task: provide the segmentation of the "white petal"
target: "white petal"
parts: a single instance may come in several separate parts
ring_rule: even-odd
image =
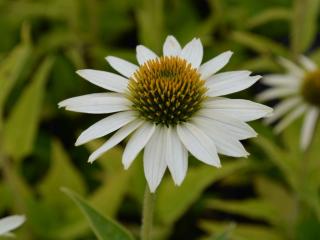
[[[169,170],[176,185],[180,185],[184,179],[185,178],[188,166],[188,153],[186,149],[181,142],[178,136],[175,128],[170,127],[168,128],[164,128],[166,149],[165,148],[166,154],[166,160]]]
[[[138,66],[120,58],[112,56],[107,56],[106,59],[113,69],[114,69],[124,76],[130,78],[133,74],[138,68]]]
[[[203,53],[203,47],[201,42],[200,39],[194,39],[188,43],[182,50],[180,56],[189,62],[194,68],[198,68],[200,65],[202,61]]]
[[[199,71],[201,75],[201,79],[206,79],[217,72],[225,66],[229,61],[233,53],[231,51],[227,51],[223,53],[208,61],[200,66]]]
[[[131,137],[126,146],[122,157],[122,162],[124,166],[125,169],[128,169],[131,164],[138,154],[144,147],[147,143],[153,134],[155,130],[155,126],[156,125],[145,122],[144,123],[139,129],[137,129]]]
[[[302,129],[302,134],[300,144],[301,149],[305,150],[309,145],[314,134],[315,127],[319,116],[319,110],[315,107],[314,107],[309,110],[308,111],[305,117]]]
[[[281,117],[300,103],[302,102],[302,99],[299,97],[292,97],[294,98],[289,98],[282,101],[274,107],[273,115],[265,119],[265,122],[269,124],[275,121]]]
[[[174,36],[168,36],[165,41],[164,45],[163,46],[163,55],[166,56],[176,56],[180,55],[181,51],[181,47],[179,43]]]
[[[229,72],[220,73],[215,75],[214,75],[207,80],[207,88],[209,89],[207,95],[211,97],[221,96],[224,95],[229,94],[243,90],[249,87],[255,83],[255,82],[261,78],[261,76],[249,76],[251,72],[247,71],[231,71]]]
[[[281,86],[285,87],[289,87],[296,88],[298,87],[301,81],[301,79],[293,75],[283,74],[269,74],[271,75],[267,75],[262,78],[262,82],[267,85],[272,86],[277,86],[281,87]]]
[[[104,136],[114,131],[115,131],[123,126],[136,119],[135,112],[131,111],[128,111],[124,112],[116,113],[101,120],[97,122],[81,133],[76,142],[75,145],[78,146],[85,143],[97,138]]]
[[[268,107],[264,105],[247,100],[241,99],[214,98],[209,100],[204,103],[204,107],[210,109],[213,115],[224,114],[242,121],[250,121],[258,119],[264,117],[272,112],[272,108]]]
[[[0,235],[3,235],[10,232],[11,231],[17,228],[22,225],[25,221],[26,220],[25,216],[17,215],[12,215],[14,216],[10,216],[0,219]]]
[[[235,138],[241,140],[250,138],[258,136],[257,135],[257,134],[253,128],[252,128],[247,124],[237,119],[233,118],[230,117],[224,114],[214,115],[213,115],[205,109],[201,109],[197,114],[197,116],[201,116],[213,120],[215,125]]]
[[[213,166],[219,167],[221,166],[219,156],[218,156],[216,147],[212,139],[207,136],[204,132],[194,125],[189,123],[184,123],[186,124],[181,124],[177,126],[177,132],[179,137],[181,141],[191,154],[192,154],[198,159],[203,162]]]
[[[92,163],[94,161],[107,151],[112,148],[119,143],[135,130],[144,122],[138,119],[126,125],[120,129],[110,138],[100,147],[90,155],[88,162]]]
[[[154,52],[142,45],[138,45],[136,48],[136,54],[137,60],[140,65],[143,65],[146,61],[158,58],[158,57]]]
[[[275,131],[276,133],[280,133],[282,131],[296,119],[302,115],[306,110],[306,105],[301,105],[291,112],[278,123],[275,127]]]
[[[294,75],[300,78],[301,76],[302,78],[304,74],[304,70],[291,61],[285,58],[281,57],[279,59],[279,63],[285,68],[286,68],[289,73],[290,74]]]
[[[237,157],[247,157],[249,154],[244,148],[241,143],[230,134],[229,134],[224,131],[218,126],[217,126],[213,120],[207,118],[201,117],[195,117],[193,121],[196,125],[198,127],[210,137],[214,142],[216,146],[219,153],[230,156]]]
[[[315,62],[314,62],[309,58],[303,55],[301,55],[299,59],[300,62],[305,69],[309,71],[313,71],[317,70],[318,67],[317,66]]]
[[[59,107],[65,107],[66,110],[85,113],[103,114],[122,111],[129,110],[130,108],[131,102],[127,99],[121,94],[113,93],[96,93],[70,98],[65,100],[59,103]]]
[[[88,69],[84,69],[82,70],[78,70],[76,73],[85,79],[94,84],[98,86],[108,90],[117,92],[122,93],[127,89],[128,79],[125,78],[119,75],[112,73],[103,71]]]
[[[149,186],[151,192],[155,192],[156,189],[160,183],[166,169],[167,164],[166,161],[166,136],[163,131],[162,127],[156,127],[155,131],[149,142],[147,144],[144,151],[144,155],[143,159],[144,165],[144,170],[145,176]]]
[[[262,92],[257,95],[257,100],[263,102],[276,99],[279,98],[285,97],[296,94],[297,93],[297,89],[291,88],[279,87],[275,87],[277,88],[271,88],[266,90]]]

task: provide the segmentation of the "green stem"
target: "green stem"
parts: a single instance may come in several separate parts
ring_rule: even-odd
[[[144,197],[143,207],[142,220],[141,236],[141,240],[151,240],[151,236],[153,220],[153,215],[155,198],[155,194],[151,193],[148,186],[146,186]]]

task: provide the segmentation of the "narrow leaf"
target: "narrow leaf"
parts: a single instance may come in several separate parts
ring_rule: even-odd
[[[282,240],[284,239],[282,235],[274,229],[272,228],[261,225],[255,224],[257,225],[251,224],[237,224],[236,228],[233,231],[231,235],[231,239],[240,239],[257,240],[255,239],[264,240]],[[200,223],[200,227],[209,233],[214,233],[218,232],[223,231],[229,226],[230,226],[230,223],[226,222],[205,221],[201,221]]]
[[[130,180],[132,169],[131,167],[128,171],[124,171],[121,161],[122,153],[122,149],[118,146],[109,150],[108,152],[101,156],[99,160],[93,164],[99,163],[103,168],[103,172],[99,173],[99,178],[102,182],[101,186],[93,193],[88,200],[95,208],[105,216],[113,217],[117,212],[124,198],[126,193],[132,184]],[[87,144],[89,151],[94,151],[104,142],[100,140],[96,140]],[[105,201],[106,198],[109,201]]]
[[[67,199],[61,197],[60,187],[64,186],[73,189],[78,192],[82,194],[85,192],[85,184],[80,174],[74,166],[71,161],[69,157],[58,140],[53,140],[52,145],[52,151],[51,163],[50,168],[48,173],[44,179],[39,186],[39,188],[44,198],[52,205],[63,207],[65,205]]]
[[[76,204],[80,209],[87,219],[92,229],[99,240],[133,240],[133,238],[129,232],[124,228],[120,225],[111,219],[102,216],[102,215],[89,205],[77,194],[66,188],[63,188],[62,191],[70,197]]]
[[[287,54],[287,50],[281,44],[277,43],[271,39],[265,37],[261,35],[240,31],[234,31],[230,36],[232,40],[236,42],[244,45],[249,48],[250,48],[255,51],[262,54],[274,54],[278,55],[283,56]]]
[[[233,232],[236,227],[236,224],[235,223],[231,223],[230,225],[226,227],[226,229],[221,232],[216,234],[215,232],[212,236],[211,236],[206,239],[207,240],[231,240],[231,236]]]
[[[275,7],[273,8],[267,9],[261,12],[260,12],[253,17],[248,20],[247,25],[248,28],[253,28],[258,27],[264,24],[268,23],[272,21],[276,21],[283,20],[287,21],[291,20],[291,12],[290,10],[286,8]]]
[[[220,210],[229,213],[241,215],[249,218],[254,219],[264,220],[270,223],[278,223],[279,219],[278,212],[276,208],[266,201],[259,199],[252,199],[239,201],[225,200],[212,199],[207,202],[207,206],[210,208]]]
[[[4,105],[7,98],[10,92],[17,80],[30,54],[31,50],[30,46],[27,44],[20,44],[4,59],[1,61],[0,66],[0,90],[1,88],[0,95],[0,119],[2,114]]]
[[[295,0],[293,8],[293,15],[291,27],[291,33],[292,37],[291,42],[293,51],[296,56],[301,53],[308,49],[312,43],[317,33],[317,20],[319,8],[319,0]]]
[[[174,222],[197,200],[201,195],[205,188],[217,181],[231,174],[236,171],[238,171],[245,166],[245,161],[240,160],[235,162],[226,164],[225,163],[221,169],[216,169],[212,167],[208,166],[204,166],[192,168],[188,170],[188,174],[182,185],[179,187],[174,186],[170,178],[165,179],[162,183],[157,194],[157,202],[156,213],[161,221],[166,224],[170,224]]]
[[[45,90],[45,84],[50,70],[53,62],[53,58],[47,58],[40,66],[38,70],[35,74],[34,80],[30,83],[23,92],[21,96],[18,100],[16,104],[13,108],[5,124],[4,129],[4,148],[7,153],[12,157],[16,159],[20,159],[28,154],[32,151],[33,143],[35,139],[41,111],[41,107],[44,96]]]
[[[159,53],[162,45],[163,37],[164,39],[163,32],[163,0],[156,0],[154,1],[144,0],[141,7],[139,7],[137,12],[139,32],[139,36],[142,43]]]

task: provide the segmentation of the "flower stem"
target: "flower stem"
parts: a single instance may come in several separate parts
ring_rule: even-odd
[[[151,240],[151,236],[153,220],[153,215],[155,198],[155,194],[151,193],[148,186],[147,185],[145,190],[144,197],[143,208],[142,219],[141,238],[141,240]]]

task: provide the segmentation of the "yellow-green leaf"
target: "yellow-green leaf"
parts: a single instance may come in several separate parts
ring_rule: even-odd
[[[285,239],[280,233],[273,229],[269,227],[263,226],[264,225],[237,224],[229,239],[232,240],[283,240]],[[200,227],[210,234],[220,232],[225,230],[230,224],[231,223],[225,222],[205,221],[201,221],[200,223]]]
[[[277,214],[277,210],[269,203],[260,199],[251,199],[238,201],[232,200],[225,200],[213,199],[206,202],[209,208],[215,209],[234,214],[242,215],[249,218],[254,219],[258,219],[267,221],[270,223],[278,222],[277,221],[279,218]]]
[[[33,81],[25,88],[22,94],[13,108],[8,118],[5,123],[3,136],[4,146],[6,153],[15,159],[20,159],[29,154],[32,150],[33,144],[35,139],[40,116],[41,112],[41,108],[45,91],[45,84],[53,62],[53,59],[49,57],[41,64],[38,70],[35,74]]]
[[[291,41],[292,49],[295,55],[302,53],[308,49],[312,43],[318,31],[317,24],[318,14],[320,5],[318,0],[295,0],[293,8],[293,15],[291,29]]]
[[[6,99],[17,80],[31,52],[31,48],[29,44],[22,43],[12,50],[12,51],[6,58],[1,61],[0,66],[0,90],[1,88],[0,95],[0,120],[2,117],[3,109]],[[1,124],[0,122],[0,126],[1,128]]]
[[[176,221],[190,206],[193,203],[200,197],[205,188],[214,182],[219,180],[225,177],[234,172],[239,170],[244,167],[246,163],[245,160],[238,160],[238,161],[223,164],[223,167],[218,169],[210,166],[204,165],[198,167],[190,168],[186,177],[182,185],[178,187],[173,184],[171,179],[165,178],[161,184],[157,193],[156,209],[156,213],[159,218],[162,222],[166,224],[170,224]]]
[[[71,161],[68,155],[63,148],[61,144],[58,140],[53,140],[52,145],[52,154],[50,167],[49,171],[44,179],[39,186],[39,189],[41,193],[46,200],[53,205],[63,207],[67,200],[68,204],[70,202],[62,196],[60,189],[62,187],[67,187],[84,195],[85,189],[85,184],[80,174],[74,166]]]
[[[92,207],[84,200],[77,194],[66,188],[62,188],[63,192],[67,194],[76,204],[80,209],[87,219],[92,229],[99,240],[133,240],[132,235],[123,227],[110,218],[104,217]]]
[[[156,0],[152,1],[148,0],[144,0],[139,8],[137,8],[137,13],[139,32],[139,37],[141,42],[151,49],[159,53],[162,48],[162,42],[164,37],[163,34],[163,22],[164,18],[163,13],[163,0]]]
[[[259,53],[264,54],[272,54],[281,55],[279,56],[287,55],[287,51],[285,47],[278,43],[264,36],[242,31],[236,31],[230,34],[230,36],[232,40],[238,43],[242,44],[251,49]]]
[[[286,21],[291,20],[291,12],[289,9],[276,7],[275,8],[271,8],[259,13],[253,17],[248,20],[247,25],[248,28],[252,28],[260,26],[269,22],[274,21],[284,20]]]

